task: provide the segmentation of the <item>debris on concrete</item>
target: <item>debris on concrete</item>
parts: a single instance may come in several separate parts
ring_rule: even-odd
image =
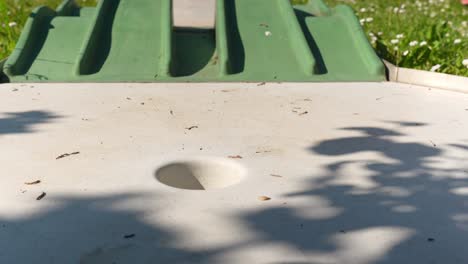
[[[275,177],[282,178],[283,176],[276,174],[270,174],[270,176]]]
[[[41,180],[38,180],[30,182],[26,182],[23,184],[30,185],[35,185],[41,183]]]
[[[74,152],[70,153],[65,153],[61,155],[59,155],[56,159],[56,160],[64,158],[70,156],[80,154],[80,152]]]
[[[258,154],[263,153],[269,153],[273,151],[271,150],[258,150],[254,153]]]
[[[133,234],[128,234],[123,236],[125,237],[123,238],[128,239],[133,238],[137,235]]]
[[[36,199],[37,201],[38,199],[38,201],[43,199],[46,195],[46,192],[42,192]]]

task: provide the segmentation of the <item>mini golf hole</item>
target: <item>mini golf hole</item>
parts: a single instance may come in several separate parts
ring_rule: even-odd
[[[170,163],[158,169],[155,174],[157,180],[166,185],[176,188],[190,190],[205,190],[225,188],[239,183],[245,176],[245,169],[239,164],[231,160],[214,158],[212,159],[203,159],[180,161]]]

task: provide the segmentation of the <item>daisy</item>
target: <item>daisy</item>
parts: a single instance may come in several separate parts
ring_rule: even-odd
[[[439,68],[440,70],[441,65],[439,64],[437,64],[433,66],[430,70],[432,72],[434,72],[438,70]]]

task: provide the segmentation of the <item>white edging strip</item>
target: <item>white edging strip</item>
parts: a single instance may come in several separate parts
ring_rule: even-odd
[[[465,93],[468,93],[468,78],[459,76],[433,72],[398,67],[384,60],[384,62],[388,70],[388,75],[389,81],[410,84],[448,90]]]

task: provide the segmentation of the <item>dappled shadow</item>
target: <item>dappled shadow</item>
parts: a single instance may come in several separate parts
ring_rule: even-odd
[[[37,125],[50,122],[54,119],[61,118],[59,116],[47,111],[43,111],[35,110],[37,111],[15,112],[3,113],[1,118],[0,116],[0,135],[5,134],[26,133],[30,133],[35,131],[33,126]]]
[[[192,250],[173,247],[174,242],[178,237],[178,233],[153,225],[147,224],[142,220],[146,212],[136,209],[122,209],[123,204],[138,201],[146,195],[127,193],[118,195],[75,197],[71,196],[47,197],[41,201],[31,201],[35,203],[42,203],[49,202],[53,204],[42,211],[30,214],[26,217],[14,219],[0,219],[0,263],[73,263],[88,264],[117,263],[197,263],[208,261],[217,251]]]
[[[246,225],[260,234],[263,243],[284,243],[305,253],[311,252],[328,263],[468,263],[468,255],[465,249],[468,242],[468,200],[464,190],[468,188],[468,172],[462,167],[442,166],[444,150],[425,143],[401,140],[405,135],[397,129],[390,129],[379,127],[347,127],[340,130],[354,131],[360,135],[337,138],[324,141],[310,147],[310,151],[331,161],[325,165],[324,174],[312,175],[306,184],[306,190],[286,194],[283,198],[287,201],[306,200],[304,207],[296,208],[292,204],[250,212],[242,216]],[[392,122],[399,127],[421,127],[427,124],[413,122]]]
[[[468,151],[468,145],[462,144],[451,144],[451,146],[464,150]]]
[[[130,194],[77,197],[70,196],[48,197],[40,203],[52,201],[47,210],[28,214],[24,217],[0,218],[0,263],[67,263],[71,259],[79,259],[81,264],[102,263],[218,263],[227,256],[267,246],[281,246],[298,255],[285,253],[276,263],[468,263],[468,255],[465,249],[468,239],[468,172],[465,165],[453,153],[466,157],[468,149],[458,142],[442,147],[416,141],[404,132],[409,127],[416,130],[426,128],[429,124],[413,122],[387,122],[380,127],[350,127],[340,128],[347,136],[322,141],[308,148],[317,163],[302,166],[322,166],[320,170],[306,178],[302,188],[285,193],[282,197],[274,197],[273,201],[281,199],[285,203],[271,204],[253,209],[243,208],[229,216],[229,220],[243,228],[246,233],[234,234],[238,242],[227,242],[222,245],[188,248],[187,235],[158,221],[163,213],[157,207],[157,202],[152,206],[139,206],[149,200],[158,201],[157,194]],[[255,251],[261,262],[263,252]],[[241,230],[237,225],[233,230]]]

